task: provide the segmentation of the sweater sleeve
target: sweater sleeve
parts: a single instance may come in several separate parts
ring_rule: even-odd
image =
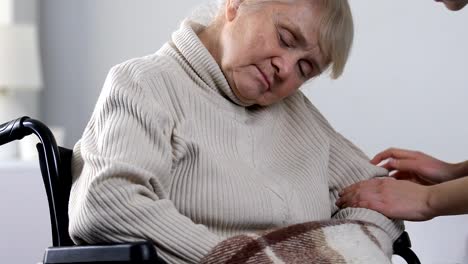
[[[385,216],[375,211],[361,208],[352,208],[340,209],[336,207],[335,203],[338,198],[339,191],[348,186],[357,182],[375,177],[387,176],[388,172],[384,169],[371,164],[367,156],[353,144],[337,132],[332,132],[330,142],[329,171],[329,187],[333,218],[338,219],[358,220],[368,222],[375,224],[385,231],[388,236],[388,242],[395,241],[404,229],[403,222],[386,218]],[[388,249],[391,254],[391,243],[387,243],[390,248]]]
[[[336,132],[316,107],[305,96],[301,94],[307,110],[314,116],[313,121],[315,126],[319,125],[322,129],[324,137],[328,138],[329,144],[328,179],[330,201],[332,218],[336,220],[356,220],[374,224],[386,232],[375,233],[375,236],[382,241],[382,246],[387,249],[387,254],[391,254],[392,248],[392,241],[396,240],[403,231],[404,227],[403,222],[389,219],[383,215],[375,211],[362,208],[353,208],[339,209],[335,204],[340,190],[354,183],[376,177],[384,176],[388,176],[388,171],[380,167],[375,166],[371,164],[369,158],[356,146],[340,134]]]
[[[171,133],[174,122],[167,108],[163,106],[164,100],[165,81],[157,78],[151,78],[151,85],[145,80],[140,80],[138,71],[129,65],[121,65],[113,68],[107,78],[92,117],[81,139],[74,148],[73,168],[74,182],[71,193],[69,208],[70,225],[69,230],[72,239],[79,244],[115,243],[142,240],[151,240],[161,256],[172,263],[196,263],[214,247],[221,239],[202,225],[195,223],[189,218],[180,213],[168,196],[167,187],[170,183],[172,162]]]

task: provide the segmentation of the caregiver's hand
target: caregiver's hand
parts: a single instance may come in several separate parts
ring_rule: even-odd
[[[377,178],[357,183],[346,188],[340,192],[340,197],[335,204],[340,208],[355,207],[367,208],[381,213],[390,218],[397,219],[401,219],[413,221],[425,221],[433,218],[434,214],[429,206],[429,189],[430,187],[403,180],[396,180],[390,177]]]
[[[376,165],[384,161],[386,162],[382,166],[391,172],[396,171],[392,176],[397,179],[403,179],[426,185],[430,185],[447,181],[462,177],[464,172],[460,171],[460,164],[451,164],[437,159],[424,153],[417,151],[406,150],[394,148],[390,148],[376,155],[371,161],[372,164]]]

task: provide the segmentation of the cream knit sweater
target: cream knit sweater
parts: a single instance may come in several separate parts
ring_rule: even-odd
[[[386,170],[371,165],[361,151],[332,129],[320,113],[301,92],[269,107],[247,106],[242,104],[232,92],[220,68],[196,35],[201,26],[186,22],[173,34],[172,41],[161,48],[156,54],[128,61],[111,68],[94,111],[81,139],[74,148],[73,167],[74,182],[69,203],[70,235],[77,244],[147,240],[153,241],[162,257],[171,263],[196,263],[225,238],[248,232],[256,232],[303,222],[332,219],[350,219],[371,222],[383,229],[389,235],[388,240],[396,238],[403,230],[402,223],[389,220],[379,213],[364,209],[350,209],[340,210],[334,205],[339,190],[355,182],[373,177],[386,175]]]

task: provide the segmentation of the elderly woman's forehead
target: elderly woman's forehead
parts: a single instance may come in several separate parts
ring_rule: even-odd
[[[247,6],[254,6],[258,5],[260,7],[265,7],[267,5],[273,8],[277,11],[283,13],[288,13],[289,16],[291,16],[291,12],[293,12],[297,15],[302,15],[307,16],[303,18],[309,18],[312,12],[317,11],[319,12],[320,8],[319,1],[309,0],[251,0],[251,3]]]
[[[307,4],[313,6],[315,6],[321,2],[322,1],[314,0],[240,0],[249,5],[258,5],[263,4],[261,5],[268,4],[289,4],[294,5]]]
[[[287,12],[283,12],[278,8],[274,14],[274,20],[289,27],[294,30],[301,34],[307,40],[313,40],[316,38],[319,31],[320,23],[320,15],[313,14],[314,10],[303,8],[297,7]],[[293,11],[294,15],[291,14]]]

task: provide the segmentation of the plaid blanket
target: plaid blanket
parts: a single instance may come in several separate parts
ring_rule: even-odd
[[[392,246],[390,237],[381,229],[373,224],[360,221],[343,220],[335,221],[328,221],[303,223],[272,230],[259,234],[244,234],[232,237],[218,244],[200,263],[205,264],[229,264],[246,263],[259,264],[294,263],[347,264],[351,263],[368,264],[380,264],[391,263]]]

